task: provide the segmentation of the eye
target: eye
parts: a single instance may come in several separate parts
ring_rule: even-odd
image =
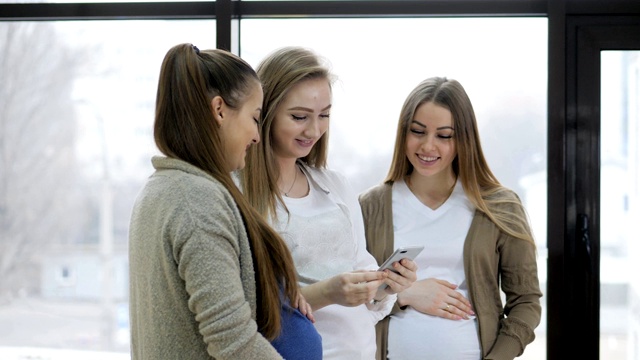
[[[327,119],[330,118],[330,114],[321,114],[319,115],[322,119],[323,118]]]
[[[451,134],[441,134],[437,136],[440,138],[445,139],[450,139],[454,136]]]
[[[305,120],[306,118],[306,116],[302,115],[304,116],[297,116],[293,114],[291,114],[292,118],[297,121]]]
[[[425,133],[425,132],[419,129],[414,128],[410,128],[410,132],[417,135],[424,135]]]

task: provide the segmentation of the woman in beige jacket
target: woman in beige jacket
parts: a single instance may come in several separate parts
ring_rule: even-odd
[[[412,286],[400,293],[392,314],[377,325],[378,359],[513,359],[522,354],[526,346],[534,340],[534,330],[540,322],[541,308],[535,244],[525,211],[517,195],[500,184],[489,168],[482,152],[473,107],[463,87],[455,80],[435,77],[424,80],[410,93],[404,104],[400,115],[392,164],[384,183],[370,189],[360,195],[368,250],[381,262],[399,246],[422,245],[426,247],[415,260],[418,266],[418,279]]]

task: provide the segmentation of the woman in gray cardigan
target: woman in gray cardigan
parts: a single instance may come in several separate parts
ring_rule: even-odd
[[[129,239],[130,285],[131,353],[133,359],[273,359],[292,358],[321,359],[321,339],[307,316],[311,316],[308,305],[300,298],[293,261],[284,242],[246,201],[232,180],[230,173],[243,167],[246,150],[260,140],[258,130],[263,96],[260,83],[254,70],[239,57],[222,50],[201,50],[190,44],[179,44],[170,49],[162,64],[157,95],[154,134],[156,145],[164,155],[151,159],[155,170],[136,199],[131,218]]]
[[[500,184],[487,165],[482,151],[473,107],[463,87],[455,80],[437,77],[424,80],[407,97],[400,114],[392,163],[385,181],[360,195],[368,249],[380,262],[390,255],[397,246],[422,245],[426,247],[415,260],[418,265],[418,280],[400,294],[391,315],[377,325],[378,359],[474,359],[510,360],[522,354],[526,346],[534,340],[534,330],[540,322],[541,308],[535,244],[524,209],[517,195]]]

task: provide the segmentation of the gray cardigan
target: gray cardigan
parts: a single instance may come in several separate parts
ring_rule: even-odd
[[[463,256],[465,276],[469,285],[469,296],[478,320],[479,336],[483,359],[500,360],[510,360],[522,354],[527,344],[531,343],[535,337],[534,330],[540,322],[541,312],[540,300],[541,294],[537,275],[536,252],[534,244],[523,240],[513,238],[500,231],[494,223],[480,211],[476,211],[464,243]],[[365,191],[359,198],[364,218],[366,240],[369,251],[380,263],[394,251],[394,238],[392,204],[392,185],[382,184]],[[377,342],[378,348],[377,359],[386,359],[387,341],[389,321],[388,317],[377,324]],[[517,195],[511,191],[504,191],[501,195],[517,199]],[[501,289],[506,295],[506,303],[501,302]],[[402,310],[396,305],[392,313]],[[515,207],[509,210],[521,212],[520,208]]]
[[[241,215],[231,195],[222,184],[200,169],[180,160],[156,156],[151,161],[156,170],[138,196],[134,205],[130,223],[129,242],[131,350],[132,359],[278,359],[282,358],[266,339],[257,331],[256,314],[256,291],[254,270],[250,246]]]

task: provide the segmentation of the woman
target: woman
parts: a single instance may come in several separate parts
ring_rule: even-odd
[[[329,122],[332,100],[331,88],[332,76],[314,53],[304,48],[286,47],[273,52],[258,65],[257,72],[262,82],[265,96],[263,105],[264,123],[261,129],[262,143],[252,149],[247,156],[247,166],[241,173],[241,185],[248,199],[273,225],[282,235],[291,250],[302,287],[301,291],[313,310],[315,325],[322,337],[324,359],[375,359],[375,323],[389,313],[396,299],[395,294],[408,286],[415,278],[415,263],[406,259],[393,267],[400,273],[376,271],[378,265],[373,257],[366,251],[361,212],[356,195],[342,175],[326,168]],[[390,287],[386,290],[378,288],[384,283]]]
[[[541,313],[535,244],[523,206],[515,193],[501,185],[489,168],[482,151],[473,107],[463,87],[455,80],[435,77],[424,80],[410,93],[402,108],[398,124],[395,148],[391,166],[385,181],[360,195],[368,249],[378,260],[384,258],[395,247],[409,245],[424,245],[425,249],[415,260],[419,267],[418,280],[398,295],[398,309],[378,324],[380,359],[485,359],[512,359],[522,354],[526,345],[534,341],[534,330],[539,324]],[[501,289],[507,297],[504,304],[501,299]]]
[[[151,159],[155,170],[136,199],[130,223],[130,305],[132,358],[141,359],[321,359],[321,339],[308,318],[309,306],[299,297],[293,261],[284,242],[246,201],[232,179],[231,172],[243,167],[247,149],[260,141],[258,129],[263,96],[257,74],[246,62],[231,53],[220,50],[201,51],[191,44],[179,44],[170,49],[162,64],[157,94],[154,133],[156,145],[164,155]],[[303,313],[293,309],[299,302]]]

